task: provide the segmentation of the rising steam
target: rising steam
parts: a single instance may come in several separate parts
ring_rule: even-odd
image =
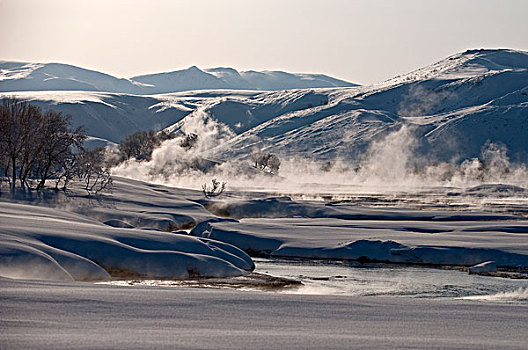
[[[209,118],[206,114],[197,111],[180,126],[183,133],[194,133],[199,135],[196,145],[188,150],[181,147],[181,137],[166,141],[154,151],[150,161],[142,161],[130,160],[112,169],[112,174],[126,177],[173,186],[199,189],[213,178],[227,182],[228,190],[237,188],[284,191],[290,193],[298,191],[303,193],[320,191],[343,192],[363,192],[411,191],[434,187],[467,187],[487,183],[511,184],[526,187],[528,179],[528,172],[524,164],[512,164],[507,155],[507,150],[503,145],[490,142],[483,146],[481,154],[478,158],[468,159],[461,162],[436,162],[417,151],[418,140],[412,126],[405,125],[381,139],[373,141],[358,166],[345,159],[338,159],[327,161],[280,155],[281,165],[278,177],[254,168],[249,160],[232,159],[220,162],[210,158],[213,150],[234,136],[228,127]]]
[[[453,93],[446,91],[436,91],[424,88],[422,85],[413,85],[409,88],[409,92],[403,96],[403,98],[398,107],[398,115],[404,117],[414,117],[432,114],[441,106],[444,105],[446,100],[454,97]]]

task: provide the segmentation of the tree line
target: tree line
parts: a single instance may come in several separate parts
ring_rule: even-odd
[[[5,98],[0,106],[0,169],[3,179],[7,179],[12,189],[16,188],[17,184],[23,189],[28,188],[43,189],[48,181],[54,181],[57,189],[60,185],[65,190],[72,179],[78,179],[84,183],[84,188],[90,193],[97,193],[102,190],[108,189],[111,184],[111,178],[107,168],[104,163],[104,148],[92,150],[87,150],[82,146],[86,136],[83,127],[71,128],[71,116],[51,110],[43,111],[40,107],[12,98]]]

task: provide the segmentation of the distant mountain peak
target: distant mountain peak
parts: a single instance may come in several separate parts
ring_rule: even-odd
[[[226,89],[237,90],[280,90],[297,88],[338,87],[356,86],[351,83],[323,75],[308,75],[312,78],[307,81],[306,74],[294,74],[274,71],[256,72],[251,71],[239,73],[236,69],[228,67],[220,67],[203,70],[194,65],[185,69],[137,76],[127,79],[120,79],[107,74],[67,64],[57,63],[35,63],[0,61],[0,92],[17,91],[36,91],[69,90],[111,92],[134,94],[153,94],[168,93],[192,90]]]
[[[204,72],[201,69],[194,65],[186,69],[188,71],[195,71]]]
[[[208,72],[226,72],[237,73],[239,72],[235,69],[230,67],[215,67],[213,68],[209,68],[205,70]]]

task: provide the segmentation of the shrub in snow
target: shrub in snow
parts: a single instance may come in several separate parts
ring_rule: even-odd
[[[77,177],[85,184],[84,189],[91,195],[100,193],[99,192],[111,189],[112,183],[112,179],[107,167],[105,165],[105,148],[97,148],[91,151],[83,150],[79,155],[79,160],[77,168]]]
[[[209,186],[206,184],[202,185],[202,190],[204,194],[205,197],[208,198],[215,197],[221,195],[225,190],[226,182],[220,182],[215,179],[212,179],[211,186]]]
[[[138,160],[150,160],[154,149],[160,146],[161,143],[166,140],[171,139],[171,135],[165,131],[157,132],[153,130],[149,130],[147,131],[138,131],[128,136],[119,144],[118,148],[122,161],[132,158],[136,158]]]
[[[262,170],[267,171],[273,174],[277,174],[279,170],[281,163],[279,159],[276,155],[270,153],[266,153],[259,151],[254,151],[251,155],[251,159],[254,167]]]
[[[194,133],[190,133],[190,134],[185,135],[180,144],[181,147],[187,150],[189,150],[195,146],[198,140],[198,135]]]

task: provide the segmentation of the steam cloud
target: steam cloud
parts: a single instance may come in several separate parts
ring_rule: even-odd
[[[453,96],[452,92],[442,91],[436,91],[427,89],[420,85],[414,85],[410,87],[408,94],[404,95],[398,109],[398,115],[404,117],[415,117],[427,115],[433,113],[440,106],[445,103],[445,101]]]
[[[372,192],[409,191],[435,187],[466,187],[489,183],[509,184],[526,187],[528,179],[528,172],[524,164],[512,164],[508,158],[506,148],[502,145],[490,142],[483,146],[480,157],[459,162],[443,163],[434,162],[417,152],[418,141],[411,126],[405,125],[381,139],[373,142],[358,166],[346,160],[338,159],[330,162],[296,157],[279,156],[281,160],[279,176],[274,176],[251,167],[251,161],[234,159],[219,163],[209,159],[214,149],[228,140],[234,135],[228,127],[213,120],[204,113],[197,111],[180,128],[186,133],[196,133],[199,137],[196,145],[188,151],[180,147],[181,137],[166,141],[154,151],[150,161],[142,161],[130,160],[111,170],[116,175],[173,186],[199,189],[213,178],[227,182],[227,189],[263,190],[307,193],[320,191],[337,192]]]

